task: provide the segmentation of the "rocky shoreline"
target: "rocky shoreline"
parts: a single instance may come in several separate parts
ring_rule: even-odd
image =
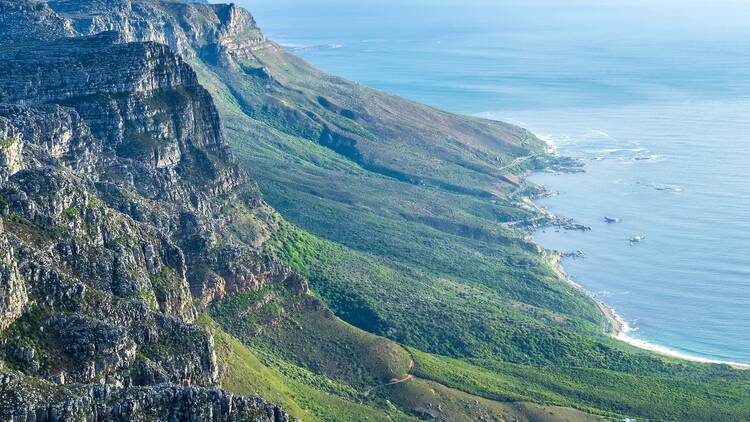
[[[559,278],[573,287],[583,292],[593,300],[604,318],[605,324],[604,330],[606,334],[615,339],[623,342],[635,347],[655,353],[663,356],[685,360],[692,362],[708,364],[726,365],[738,370],[750,370],[750,365],[741,363],[717,361],[684,354],[670,349],[666,347],[650,343],[627,336],[628,329],[627,325],[616,312],[602,301],[595,297],[579,284],[574,281],[564,270],[561,265],[563,255],[559,253],[553,253],[549,258],[549,262],[552,269]]]
[[[559,278],[575,288],[583,292],[593,300],[597,306],[604,319],[605,323],[604,332],[614,338],[619,338],[625,331],[625,325],[621,319],[612,308],[608,307],[605,303],[595,297],[579,284],[572,280],[569,275],[565,273],[561,265],[563,254],[555,253],[550,256],[549,262],[552,269]]]
[[[591,231],[590,227],[577,223],[573,218],[560,217],[552,213],[545,208],[537,205],[534,200],[553,196],[558,193],[550,191],[545,186],[538,186],[539,191],[535,195],[522,197],[521,201],[524,206],[532,208],[544,217],[525,224],[522,229],[527,240],[537,245],[538,250],[549,257],[549,263],[558,278],[584,293],[594,301],[604,319],[605,324],[604,331],[613,338],[618,338],[624,334],[626,325],[616,313],[616,312],[581,286],[572,280],[562,269],[561,262],[562,258],[584,258],[585,254],[581,251],[567,252],[549,251],[532,239],[534,233],[547,227],[553,227],[557,229],[568,230]],[[555,154],[551,145],[547,149],[549,155],[546,160],[542,160],[540,171],[558,173],[578,173],[585,172],[583,163],[579,160]],[[528,179],[529,173],[523,175],[524,179]]]
[[[545,216],[544,221],[527,225],[524,229],[528,240],[536,244],[540,250],[548,256],[550,266],[558,278],[587,295],[597,306],[605,322],[604,332],[611,337],[635,347],[665,356],[699,363],[725,365],[740,370],[750,370],[750,364],[718,361],[684,354],[659,345],[649,343],[645,341],[632,338],[627,335],[628,329],[627,323],[610,307],[572,279],[563,269],[561,264],[562,258],[584,258],[583,251],[568,252],[548,251],[532,239],[534,233],[546,227],[553,227],[566,230],[572,230],[591,231],[590,227],[577,223],[573,219],[556,216],[545,208],[537,206],[533,201],[540,198],[553,196],[557,193],[549,191],[542,185],[541,192],[533,197],[526,197],[522,199],[524,203],[529,205]],[[543,171],[559,173],[574,173],[583,172],[582,165],[579,161],[555,155],[551,162],[556,164],[543,167]]]

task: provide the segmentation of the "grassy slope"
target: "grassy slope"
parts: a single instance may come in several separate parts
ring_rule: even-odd
[[[398,345],[353,327],[338,319],[313,296],[305,294],[294,294],[283,290],[266,288],[257,293],[235,295],[211,306],[210,315],[226,330],[247,344],[252,344],[295,364],[360,389],[385,383],[392,379],[405,376],[409,368],[410,359],[408,353]]]
[[[361,416],[373,421],[389,420],[381,409],[359,403],[351,398],[351,394],[335,392],[347,389],[336,382],[293,365],[273,356],[267,356],[265,361],[246,345],[224,331],[205,314],[201,321],[214,335],[218,357],[221,365],[225,370],[222,377],[222,386],[229,391],[245,395],[257,395],[280,404],[293,417],[308,421],[336,421],[359,420]]]
[[[463,361],[413,351],[416,361],[417,375],[484,397],[499,401],[514,400],[527,400],[539,403],[576,407],[595,412],[608,409],[615,413],[664,420],[747,420],[750,415],[748,408],[750,400],[750,376],[746,373],[719,366],[693,365],[673,369],[669,372],[635,374],[588,368],[556,367],[537,368],[502,362],[485,360]]]
[[[620,344],[600,335],[603,323],[594,304],[555,278],[538,251],[502,224],[537,217],[516,202],[515,194],[528,190],[511,175],[496,171],[521,156],[537,154],[540,146],[523,130],[450,115],[325,76],[279,51],[259,52],[259,63],[246,63],[245,73],[193,63],[202,80],[216,98],[230,141],[242,163],[258,182],[268,201],[302,231],[285,225],[271,244],[271,251],[309,278],[314,291],[344,320],[364,330],[433,354],[419,354],[416,373],[455,389],[494,400],[526,400],[550,405],[573,406],[597,413],[672,419],[716,414],[727,420],[747,420],[750,407],[748,374],[725,369],[677,363]],[[287,335],[294,323],[287,321],[272,336],[257,338],[233,331],[245,344],[271,351],[282,360],[358,389],[378,378],[363,364],[356,377],[345,378],[308,353],[313,349],[352,368],[358,365],[350,353],[353,342],[336,350],[319,348],[323,339],[305,335],[301,351]],[[411,395],[394,401],[398,410],[414,414],[425,387],[423,381],[388,387]],[[521,149],[488,140],[489,133],[523,145]],[[536,162],[533,158],[503,170],[518,173]],[[305,315],[297,317],[297,323],[321,329]],[[238,321],[228,317],[221,326],[230,331]],[[324,135],[325,130],[335,131],[339,137]]]
[[[268,200],[292,222],[343,247],[331,252],[331,259],[318,261],[323,273],[313,277],[313,287],[339,315],[371,314],[383,322],[375,332],[420,347],[433,344],[428,350],[452,355],[467,352],[474,345],[477,354],[498,354],[521,361],[551,361],[560,356],[541,357],[534,351],[525,350],[525,332],[532,330],[549,330],[563,344],[571,333],[563,330],[571,328],[597,333],[602,323],[595,307],[583,296],[556,280],[532,246],[500,226],[497,222],[528,218],[531,212],[511,206],[510,201],[501,198],[491,199],[445,191],[429,186],[414,185],[374,173],[315,143],[273,131],[225,106],[225,125],[239,157],[260,184]],[[414,326],[415,319],[435,322],[435,311],[450,319],[454,309],[464,309],[473,316],[468,320],[485,321],[492,326],[486,335],[484,327],[466,330],[467,318],[457,318],[454,325],[443,327],[444,341],[439,345],[432,334],[439,326],[423,329]],[[365,269],[358,274],[348,274],[341,260],[358,261],[364,254],[380,266],[366,292],[351,282],[370,278],[371,269]],[[387,285],[423,298],[419,304],[407,303],[408,295],[385,292]],[[388,312],[374,308],[383,293],[391,293]],[[434,303],[439,296],[456,298],[440,313]],[[373,326],[366,321],[346,320],[371,331]],[[493,333],[494,344],[487,345],[488,336]]]
[[[503,403],[468,394],[462,391],[446,387],[438,383],[423,379],[415,379],[410,382],[397,384],[387,387],[387,393],[395,405],[408,410],[414,415],[428,419],[444,419],[446,414],[450,414],[453,420],[459,422],[470,422],[480,420],[493,420],[492,417],[498,415],[508,415],[519,421],[553,422],[566,421],[570,422],[604,420],[606,419],[569,408],[550,406],[540,406],[532,403],[519,401]]]
[[[255,323],[262,320],[255,311],[238,317],[232,305],[237,299],[231,298],[210,308],[198,321],[213,334],[222,371],[222,387],[239,394],[256,394],[281,404],[294,417],[309,421],[341,421],[382,420],[415,421],[431,413],[437,420],[471,421],[485,417],[492,419],[555,421],[563,420],[586,421],[598,419],[590,415],[565,407],[535,405],[527,402],[502,403],[443,386],[435,382],[407,376],[411,354],[394,343],[359,330],[328,314],[322,305],[296,307],[292,304],[301,299],[313,304],[317,301],[312,297],[287,297],[276,303],[292,310],[284,317],[292,323],[265,323],[266,330],[257,331],[255,325],[248,326],[248,319]],[[325,360],[339,367],[319,366]],[[388,385],[395,380],[407,380],[401,383]],[[305,341],[314,335],[316,342]],[[303,322],[307,325],[301,328],[296,322]],[[228,332],[235,333],[241,340]],[[259,297],[266,297],[267,291]]]

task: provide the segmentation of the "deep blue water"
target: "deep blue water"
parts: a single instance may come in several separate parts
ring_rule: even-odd
[[[628,336],[706,359],[750,363],[750,2],[720,0],[705,6],[699,2],[666,0],[659,2],[605,0],[543,1],[362,1],[357,3],[331,0],[313,3],[285,0],[245,2],[267,34],[319,67],[370,86],[453,111],[505,120],[524,125],[556,146],[561,153],[585,160],[585,174],[564,175],[540,174],[532,178],[560,194],[538,202],[557,214],[570,217],[594,228],[590,233],[542,231],[536,237],[545,247],[565,251],[583,249],[586,259],[566,260],[563,266],[573,279],[614,308],[632,329]],[[604,224],[604,215],[623,219],[619,224]],[[645,241],[631,246],[628,238],[645,235]]]

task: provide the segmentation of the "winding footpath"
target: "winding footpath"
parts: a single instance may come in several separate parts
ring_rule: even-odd
[[[377,389],[402,383],[407,382],[413,379],[414,377],[411,373],[415,366],[415,361],[413,355],[409,349],[403,348],[408,353],[409,357],[409,367],[406,375],[402,378],[398,379],[394,379],[387,383],[375,386],[370,388],[363,393],[364,397],[368,397],[371,392]]]

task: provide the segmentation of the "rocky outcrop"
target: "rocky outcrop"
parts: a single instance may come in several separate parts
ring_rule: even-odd
[[[137,159],[154,168],[174,167],[179,163],[186,147],[222,147],[222,142],[217,115],[209,96],[198,83],[193,71],[165,46],[153,43],[116,44],[120,37],[114,32],[94,37],[50,42],[7,51],[2,55],[4,65],[0,71],[0,101],[7,103],[43,104],[53,102],[74,108],[86,122],[96,137],[107,142],[107,147],[115,149],[120,156]]]
[[[91,136],[88,128],[79,116],[72,110],[53,105],[33,109],[28,107],[23,107],[0,103],[0,119],[1,125],[16,133],[16,137],[10,136],[18,145],[18,150],[23,152],[23,148],[33,148],[20,156],[20,162],[27,161],[26,167],[37,167],[45,164],[61,163],[73,170],[91,174],[94,169],[91,164],[97,162],[102,150],[101,142]]]
[[[279,218],[261,199],[257,187],[239,168],[221,132],[221,123],[211,98],[186,62],[158,39],[178,47],[186,32],[160,8],[193,13],[211,12],[205,29],[192,28],[218,51],[246,48],[244,31],[253,19],[229,6],[127,1],[0,1],[0,33],[6,36],[0,52],[0,221],[0,416],[14,420],[286,420],[283,412],[259,399],[234,397],[218,389],[219,373],[212,337],[196,324],[196,303],[207,304],[229,294],[254,291],[274,282],[296,291],[307,291],[306,281],[260,252]],[[83,4],[102,13],[85,17],[75,12]],[[121,30],[78,38],[72,35],[103,30]],[[143,15],[141,21],[126,12],[137,9]]]
[[[122,34],[124,41],[152,41],[169,46],[175,52],[187,59],[199,56],[211,62],[231,60],[232,57],[247,57],[252,50],[263,46],[267,41],[249,12],[233,4],[208,4],[207,2],[135,0],[112,0],[105,2],[96,2],[88,0],[49,0],[49,7],[57,13],[59,17],[79,35],[92,35],[107,31],[115,31]]]
[[[25,283],[22,278],[17,267],[15,259],[14,249],[8,239],[0,238],[0,333],[4,330],[20,317],[28,301],[28,295]],[[3,234],[3,221],[0,217],[0,236]]]
[[[23,145],[20,139],[20,133],[11,125],[6,121],[0,120],[0,180],[4,180],[21,170],[23,166],[22,151]]]
[[[70,26],[70,22],[49,8],[46,2],[34,0],[0,0],[0,40],[6,43],[11,42],[19,42],[45,40],[50,40],[62,37],[75,36],[75,30]]]
[[[234,421],[241,420],[269,422],[285,422],[289,419],[280,408],[269,404],[257,397],[237,397],[217,389],[160,385],[147,388],[121,388],[102,385],[69,389],[54,388],[44,391],[40,387],[18,388],[24,385],[24,378],[12,375],[0,377],[0,416],[3,420],[49,422],[76,420],[87,421],[146,421],[150,420],[165,421]],[[58,399],[50,401],[51,396]]]

